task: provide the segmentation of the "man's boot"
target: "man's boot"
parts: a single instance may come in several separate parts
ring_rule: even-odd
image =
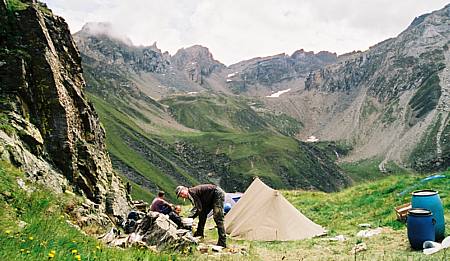
[[[217,245],[225,248],[227,247],[226,244],[226,238],[219,238]]]

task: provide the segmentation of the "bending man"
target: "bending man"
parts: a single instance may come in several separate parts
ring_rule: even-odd
[[[217,226],[219,239],[217,245],[224,247],[226,247],[226,236],[224,226],[224,218],[223,207],[225,195],[224,191],[218,186],[210,184],[204,184],[189,188],[182,186],[178,186],[175,191],[177,196],[190,200],[194,207],[191,211],[190,217],[194,218],[198,216],[199,220],[198,226],[194,236],[204,236],[204,229],[207,215],[212,209],[214,220]]]

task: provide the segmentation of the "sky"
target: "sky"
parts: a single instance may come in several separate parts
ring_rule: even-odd
[[[371,46],[388,38],[396,36],[408,26],[415,17],[444,7],[449,0],[74,0],[42,0],[58,15],[64,17],[70,28],[72,33],[78,32],[86,22],[110,22],[117,31],[127,36],[136,45],[150,45],[156,42],[159,48],[172,54],[181,48],[198,44],[208,47],[215,59],[227,65],[248,59],[284,53],[291,54],[296,50],[315,51],[325,50],[341,54],[357,50],[364,51]]]

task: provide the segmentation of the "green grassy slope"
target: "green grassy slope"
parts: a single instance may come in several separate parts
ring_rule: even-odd
[[[282,192],[287,199],[308,218],[324,227],[329,232],[326,236],[298,241],[278,242],[235,241],[230,239],[230,245],[244,246],[252,251],[251,260],[371,260],[448,260],[450,253],[442,251],[431,256],[426,256],[420,251],[411,251],[407,237],[407,229],[404,223],[396,220],[394,207],[409,202],[411,198],[410,192],[422,189],[433,189],[438,190],[443,204],[446,221],[447,236],[450,235],[450,170],[443,173],[447,178],[437,179],[423,183],[420,181],[427,176],[407,173],[393,169],[390,176],[380,177],[376,180],[356,185],[338,192],[330,193],[291,190]],[[369,223],[373,228],[382,227],[382,233],[378,235],[368,238],[357,237],[356,234],[363,229],[358,225]],[[359,243],[366,244],[367,250],[357,253],[351,252],[352,248]],[[353,166],[364,173],[371,173],[370,164],[365,163],[359,166]],[[208,231],[206,238],[207,242],[213,242],[217,239],[216,230]],[[345,241],[334,241],[328,239],[340,235],[345,236]]]
[[[114,162],[114,158],[133,172],[129,175],[126,175],[129,180],[134,180],[134,187],[140,185],[154,193],[160,189],[167,191],[173,191],[180,181],[189,184],[199,183],[198,181],[164,156],[152,147],[152,139],[125,114],[119,110],[93,95],[90,95],[90,99],[94,102],[96,109],[107,132],[107,146]],[[150,194],[144,195],[142,188],[132,189],[134,198],[139,199],[143,199],[147,201],[151,201]],[[174,199],[173,195],[168,193],[168,197]],[[161,162],[157,166],[154,162]]]
[[[0,260],[78,260],[77,254],[81,260],[175,260],[168,255],[161,255],[135,248],[124,250],[109,248],[94,238],[83,234],[66,222],[71,219],[68,210],[70,205],[79,204],[83,200],[68,194],[55,195],[43,188],[26,183],[31,188],[36,188],[33,192],[29,193],[19,187],[16,179],[23,178],[23,173],[7,163],[0,161]],[[23,229],[19,225],[19,221],[27,222]]]
[[[275,188],[310,188],[312,187],[327,191],[335,191],[347,181],[342,179],[332,161],[320,151],[307,144],[300,143],[292,138],[267,132],[239,133],[213,133],[211,132],[187,138],[186,139],[212,153],[227,155],[231,159],[230,166],[230,176],[223,182],[229,182],[228,187],[234,187],[241,190],[249,184],[254,176],[258,176],[271,186]],[[318,161],[316,157],[321,158]]]
[[[371,223],[375,226],[389,226],[395,229],[404,227],[400,222],[395,221],[394,207],[410,201],[411,197],[410,192],[421,189],[434,189],[440,191],[440,196],[444,203],[444,209],[450,210],[450,172],[447,172],[447,178],[433,180],[422,184],[420,181],[424,176],[410,175],[412,174],[390,176],[376,181],[352,187],[337,193],[329,194],[319,192],[313,193],[309,192],[289,191],[284,192],[287,198],[306,215],[320,224],[324,225],[333,233],[344,233],[348,231],[352,231],[359,223]],[[398,195],[406,189],[405,195]],[[450,219],[450,211],[447,215]]]
[[[275,114],[262,110],[258,112],[253,109],[249,104],[255,104],[255,102],[239,97],[234,97],[217,94],[204,94],[192,96],[181,96],[181,95],[169,97],[161,100],[162,103],[169,106],[170,113],[177,121],[188,127],[207,132],[251,132],[270,131],[282,133],[286,135],[293,136],[302,128],[302,124],[296,120],[284,114]]]
[[[154,193],[159,189],[172,192],[177,184],[191,185],[209,182],[219,183],[226,191],[243,191],[254,176],[260,176],[270,185],[276,188],[314,188],[326,191],[336,191],[349,183],[326,153],[278,132],[278,126],[284,132],[293,134],[300,125],[284,117],[274,115],[270,117],[267,111],[258,113],[247,105],[247,101],[241,99],[217,95],[187,96],[173,96],[163,101],[178,122],[201,131],[191,131],[163,130],[152,133],[141,128],[143,121],[128,110],[125,102],[113,97],[100,98],[91,92],[90,97],[98,112],[107,134],[107,145],[112,158],[114,167],[134,183]],[[134,197],[143,199],[143,190],[137,189]],[[165,112],[154,110],[155,114]],[[173,197],[173,193],[168,193],[169,198]]]
[[[282,191],[286,198],[305,215],[328,230],[328,237],[343,234],[347,241],[330,241],[323,238],[317,238],[299,241],[285,242],[254,242],[229,240],[229,245],[237,248],[244,247],[248,250],[249,256],[228,256],[223,260],[273,260],[277,259],[298,260],[447,260],[449,253],[441,252],[430,257],[426,257],[420,252],[411,251],[407,241],[405,225],[395,220],[394,207],[410,200],[409,192],[418,189],[430,188],[438,190],[443,203],[447,222],[446,229],[448,234],[450,230],[450,190],[450,171],[446,171],[446,179],[438,179],[420,184],[423,175],[400,174],[359,185],[334,193],[299,191]],[[93,237],[85,235],[66,223],[70,218],[69,205],[82,203],[82,199],[69,194],[55,195],[44,189],[26,182],[26,186],[36,188],[31,194],[18,187],[17,178],[24,178],[22,173],[7,163],[0,161],[0,259],[5,260],[76,260],[78,254],[82,260],[208,260],[208,256],[202,255],[195,251],[187,255],[168,253],[156,254],[142,249],[134,248],[123,250],[107,247]],[[382,234],[369,238],[359,238],[354,235],[361,229],[357,224],[369,223],[374,227],[384,227]],[[349,252],[356,243],[366,243],[368,249],[355,255]],[[208,230],[204,243],[213,243],[216,239],[215,230]],[[19,228],[19,220],[28,224],[24,228]],[[55,257],[48,258],[53,252]],[[406,190],[403,196],[398,194]]]
[[[286,253],[293,249],[298,249],[289,254],[308,260],[314,260],[314,256],[320,256],[319,260],[436,260],[447,260],[443,251],[430,257],[424,256],[421,252],[411,251],[407,238],[405,224],[396,220],[394,207],[411,201],[410,192],[421,189],[437,189],[443,202],[444,211],[447,222],[446,229],[448,236],[450,229],[450,171],[445,172],[446,178],[433,180],[425,183],[419,181],[426,176],[420,175],[402,174],[386,177],[377,181],[369,182],[349,188],[337,193],[328,194],[319,192],[287,191],[283,193],[290,202],[294,204],[300,211],[315,222],[325,227],[329,232],[329,236],[343,235],[348,239],[343,242],[329,241],[318,238],[304,241],[283,243],[257,243],[255,247],[264,249],[263,254],[268,249],[278,253],[278,257],[282,253]],[[375,227],[385,227],[382,234],[371,238],[356,238],[356,233],[362,229],[357,224],[368,223]],[[349,252],[356,243],[366,243],[368,250],[355,255]],[[407,193],[400,195],[405,189]]]
[[[385,164],[386,173],[380,172],[379,167],[381,160],[376,158],[370,158],[372,159],[363,160],[356,162],[343,162],[338,165],[343,169],[343,170],[356,184],[363,183],[369,181],[375,181],[386,177],[392,175],[397,175],[410,174],[412,173],[408,170],[400,168],[399,166],[392,162]]]

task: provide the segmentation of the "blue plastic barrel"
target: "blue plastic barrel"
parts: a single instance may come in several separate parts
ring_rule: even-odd
[[[408,237],[410,244],[413,249],[419,250],[423,249],[423,242],[428,241],[435,241],[435,230],[434,225],[435,221],[433,218],[432,214],[429,210],[420,208],[413,208],[408,211],[407,222],[407,231]]]
[[[420,190],[412,193],[412,208],[420,208],[427,209],[432,212],[433,217],[436,221],[435,230],[435,238],[438,242],[445,238],[445,226],[444,213],[442,204],[441,200],[437,191],[433,190]]]

